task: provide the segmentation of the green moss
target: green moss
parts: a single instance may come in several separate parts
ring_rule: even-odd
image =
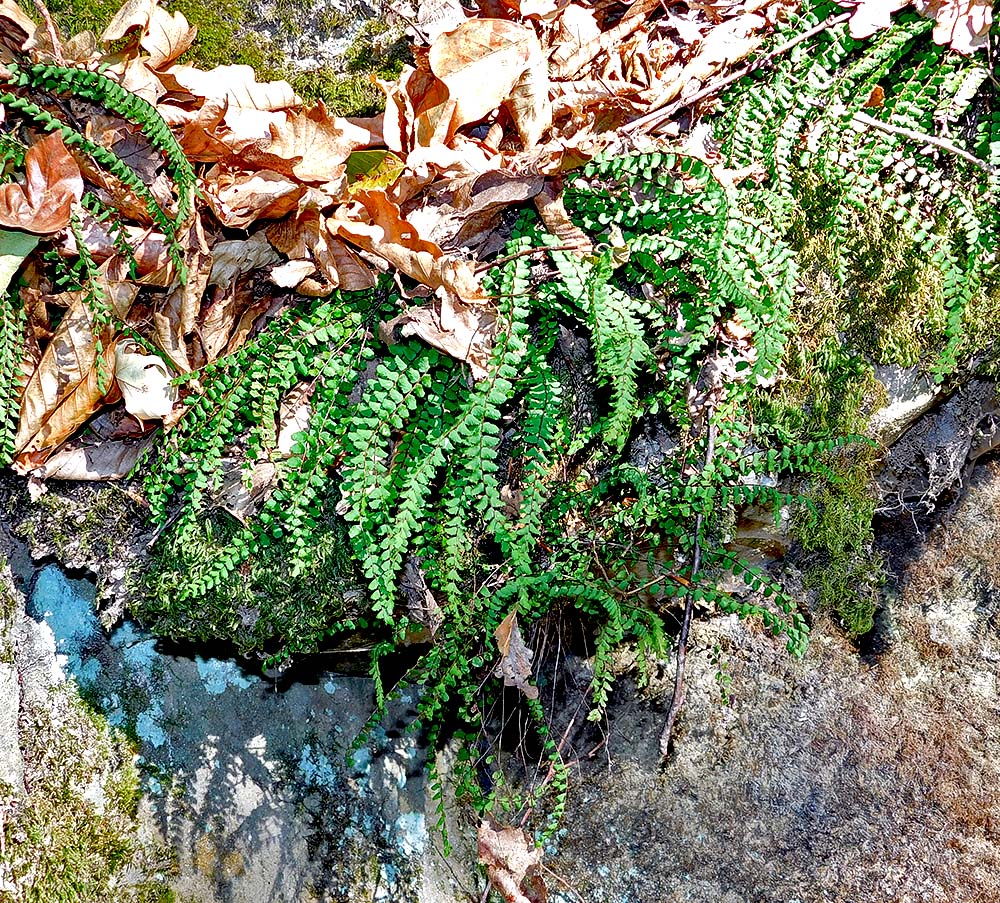
[[[218,514],[202,522],[198,542],[182,545],[173,533],[161,538],[151,563],[144,572],[134,575],[134,613],[157,633],[171,637],[198,640],[221,640],[231,642],[245,655],[264,653],[277,656],[316,650],[332,628],[348,616],[342,594],[357,586],[343,527],[330,521],[316,530],[313,565],[307,572],[293,577],[288,571],[287,558],[279,545],[270,546],[244,565],[229,581],[199,597],[181,600],[177,592],[192,573],[198,573],[230,540],[236,527],[227,515]]]
[[[367,75],[340,75],[327,68],[299,72],[291,76],[291,83],[298,94],[307,102],[323,101],[332,114],[339,116],[373,116],[385,108],[385,95]]]
[[[877,491],[872,482],[872,474],[877,468],[878,456],[874,449],[863,447],[854,450],[853,455],[843,461],[831,480],[821,488],[815,499],[816,509],[804,509],[797,520],[794,532],[810,562],[805,570],[806,587],[816,590],[820,606],[835,613],[848,633],[855,638],[872,630],[874,615],[880,601],[880,592],[885,579],[884,560],[873,548],[874,536],[872,521],[876,505]]]
[[[110,899],[141,903],[168,903],[174,898],[162,878],[135,882],[135,876],[145,874],[148,853],[139,840],[136,818],[140,786],[131,749],[123,738],[81,702],[71,683],[53,689],[44,701],[28,701],[22,713],[21,741],[28,798],[18,799],[2,824],[4,835],[3,871],[12,877],[24,903],[102,903]]]
[[[72,500],[53,490],[42,495],[36,501],[25,506],[26,514],[15,527],[15,532],[33,546],[50,546],[58,557],[76,562],[105,562],[115,557],[132,531],[132,504],[119,489],[109,486],[88,486],[79,486]]]

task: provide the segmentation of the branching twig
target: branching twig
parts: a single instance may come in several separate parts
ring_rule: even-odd
[[[665,725],[661,733],[659,744],[661,758],[665,759],[667,756],[675,722],[685,699],[685,667],[687,646],[693,612],[694,594],[688,593],[686,600],[681,630],[677,644],[676,667],[673,693]],[[696,517],[694,541],[694,554],[691,575],[692,583],[697,576],[701,565],[701,532],[703,524],[703,515],[700,511]],[[716,430],[709,411],[707,444],[704,461],[704,467],[709,467],[714,456]]]
[[[911,129],[890,124],[862,112],[856,112],[853,117],[854,121],[871,127],[883,132],[908,138],[917,142],[933,146],[957,156],[993,175],[993,168],[987,163],[966,150],[945,139]]]
[[[629,134],[644,130],[652,132],[669,119],[680,109],[690,106],[715,95],[723,88],[770,63],[804,41],[848,19],[852,13],[846,12],[829,18],[799,35],[757,60],[721,79],[710,84],[690,97],[675,101],[658,110],[652,111],[620,128],[620,133]]]

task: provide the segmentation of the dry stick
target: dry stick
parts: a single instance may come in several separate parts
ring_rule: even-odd
[[[958,156],[970,163],[992,175],[995,170],[988,163],[962,148],[945,139],[907,128],[889,124],[862,112],[856,112],[853,117],[854,121],[864,124],[883,132],[908,138],[914,141],[933,146]]]
[[[66,62],[61,41],[52,18],[47,8],[42,0],[34,0],[34,5],[36,10],[43,20],[49,37],[53,47],[53,54],[58,64],[62,66],[66,66]]]
[[[510,255],[485,262],[476,267],[475,272],[477,275],[490,269],[496,266],[502,265],[521,257],[543,254],[549,251],[575,251],[586,250],[578,244],[563,244],[524,249]]]
[[[684,107],[693,105],[718,93],[721,89],[766,65],[804,41],[848,19],[853,13],[847,12],[832,17],[790,40],[763,57],[722,79],[709,85],[689,98],[676,101],[658,110],[648,113],[644,116],[622,127],[619,131],[627,134],[644,129],[651,132],[673,116],[676,112]]]
[[[693,612],[694,596],[692,591],[687,596],[681,630],[677,647],[677,658],[673,693],[665,725],[660,737],[659,744],[661,760],[667,757],[675,721],[684,702],[685,694],[685,667],[687,646]],[[703,523],[703,515],[700,511],[696,518],[694,544],[694,557],[691,575],[693,583],[701,567],[701,549],[700,536]],[[711,411],[708,411],[708,438],[704,462],[705,468],[710,464],[714,455],[715,443],[715,427],[711,420]]]

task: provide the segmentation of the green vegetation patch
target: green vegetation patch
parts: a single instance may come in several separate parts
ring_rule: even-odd
[[[198,573],[224,549],[237,531],[237,526],[228,515],[217,513],[181,535],[171,533],[157,544],[151,565],[135,578],[133,612],[157,634],[178,639],[231,642],[242,655],[264,654],[278,658],[316,651],[328,634],[350,616],[345,598],[350,599],[357,580],[342,527],[334,523],[325,523],[313,533],[311,565],[292,576],[286,552],[276,545],[261,549],[228,578],[201,595],[194,596],[184,593],[193,573]]]
[[[136,815],[141,790],[132,750],[121,735],[81,702],[72,683],[53,689],[42,701],[29,699],[22,710],[20,737],[25,766],[26,797],[10,796],[0,829],[4,833],[0,873],[18,887],[18,903],[105,903],[112,898],[127,903],[170,903],[175,898],[162,877],[141,878],[156,870],[149,851],[139,839]]]

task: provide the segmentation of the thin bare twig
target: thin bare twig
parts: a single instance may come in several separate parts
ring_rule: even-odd
[[[676,666],[673,692],[666,722],[660,737],[659,744],[661,759],[667,757],[676,719],[683,705],[686,693],[685,684],[685,668],[687,647],[693,613],[694,593],[688,593],[686,600],[681,630],[677,643]],[[701,566],[701,532],[703,524],[703,515],[700,511],[696,518],[694,542],[694,555],[691,574],[692,583],[696,578]],[[704,460],[704,467],[708,467],[714,458],[716,430],[709,411],[707,445]]]
[[[715,95],[723,88],[756,71],[808,39],[848,19],[852,13],[846,12],[829,18],[799,35],[757,60],[721,79],[707,86],[690,97],[672,102],[660,109],[652,111],[621,128],[620,133],[629,134],[643,130],[650,132],[654,131],[681,109],[690,106]]]
[[[541,247],[524,249],[510,255],[485,262],[476,267],[475,272],[477,275],[492,268],[506,263],[521,257],[542,254],[549,251],[572,251],[585,250],[579,244],[562,244]]]
[[[37,11],[44,23],[53,48],[53,54],[58,64],[62,66],[66,66],[66,61],[61,40],[60,39],[53,20],[43,0],[34,0],[34,5]]]
[[[883,132],[908,138],[916,142],[933,146],[959,157],[990,174],[994,172],[993,168],[987,163],[966,150],[945,139],[904,127],[892,125],[862,112],[856,112],[853,117],[854,121],[871,127]]]

